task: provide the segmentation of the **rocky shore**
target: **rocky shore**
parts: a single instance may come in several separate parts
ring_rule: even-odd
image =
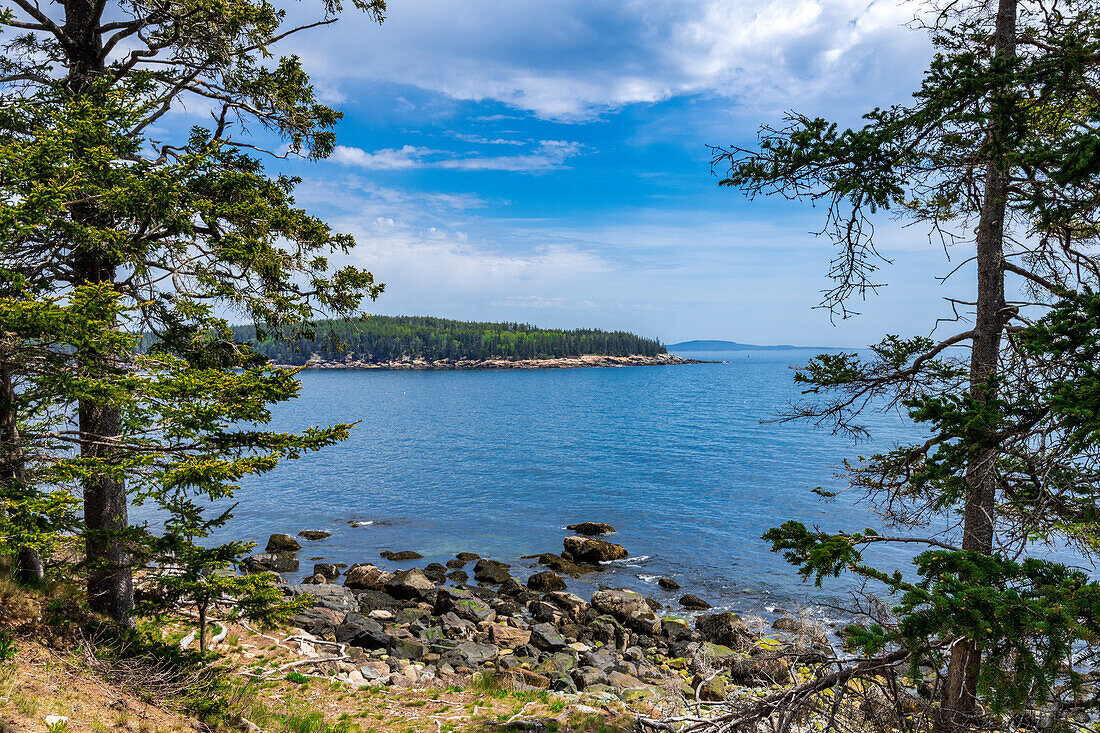
[[[586,355],[582,356],[516,360],[498,359],[477,360],[473,359],[452,359],[430,360],[414,358],[381,362],[365,361],[349,357],[336,360],[323,359],[314,354],[302,367],[308,369],[343,369],[356,370],[365,369],[388,370],[466,370],[489,369],[551,369],[574,368],[681,365],[689,364],[717,363],[686,358],[669,354],[661,354],[653,356],[632,355],[628,356],[612,356]],[[277,363],[274,365],[289,368],[294,367]]]
[[[468,686],[476,676],[490,675],[515,689],[543,689],[595,699],[650,700],[670,694],[701,701],[726,699],[729,695],[754,694],[752,689],[797,681],[809,668],[799,667],[834,655],[822,630],[789,615],[778,619],[771,629],[755,628],[732,612],[701,613],[692,620],[689,612],[710,609],[706,601],[688,593],[679,600],[685,611],[677,612],[628,589],[600,587],[586,599],[568,591],[569,579],[600,571],[602,563],[630,556],[625,547],[594,536],[614,531],[609,525],[587,522],[569,527],[575,534],[564,538],[561,552],[529,556],[526,582],[517,581],[510,564],[462,552],[446,563],[391,571],[366,562],[347,567],[320,562],[303,581],[284,586],[288,596],[310,595],[311,605],[291,620],[307,637],[340,646],[342,658],[319,662],[320,672],[355,686],[437,687]],[[298,540],[287,535],[272,535],[265,552],[246,559],[247,572],[273,571],[287,576],[298,571]],[[381,553],[390,562],[410,562],[421,558],[418,552],[408,551]],[[665,578],[662,587],[679,588],[675,580]]]

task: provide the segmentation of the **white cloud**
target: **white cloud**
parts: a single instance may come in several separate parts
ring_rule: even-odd
[[[432,168],[469,171],[484,170],[537,173],[568,168],[566,160],[580,154],[584,146],[576,142],[553,140],[541,140],[528,153],[502,156],[483,156],[476,153],[460,154],[407,145],[399,149],[382,149],[371,153],[355,147],[337,146],[330,159],[344,165],[373,170],[396,170],[418,168]]]
[[[925,35],[903,28],[916,9],[909,0],[544,0],[484,0],[475,13],[461,0],[405,0],[391,5],[388,20],[379,28],[349,12],[335,28],[325,29],[325,44],[297,47],[312,71],[327,80],[367,79],[411,85],[465,100],[494,99],[546,118],[565,120],[588,119],[606,110],[688,94],[715,94],[780,107],[820,99],[836,99],[869,89],[896,94],[898,75],[911,75],[921,67],[929,49]]]
[[[430,154],[431,150],[425,148],[406,145],[398,149],[393,148],[383,149],[370,153],[358,148],[337,145],[330,157],[331,160],[346,165],[377,170],[400,170],[418,167],[424,156]]]

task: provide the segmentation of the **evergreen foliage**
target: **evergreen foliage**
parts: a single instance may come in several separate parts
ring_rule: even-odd
[[[974,297],[952,301],[954,333],[937,339],[888,335],[867,354],[819,355],[795,376],[807,396],[787,417],[807,419],[858,438],[869,435],[859,416],[870,410],[902,410],[929,438],[846,463],[847,477],[895,533],[870,528],[854,533],[787,523],[764,534],[772,547],[817,584],[842,573],[856,574],[897,596],[889,611],[870,603],[871,624],[850,630],[853,644],[880,671],[906,662],[914,679],[929,678],[938,705],[931,717],[911,720],[914,731],[929,723],[936,733],[1023,727],[1045,730],[1069,730],[1085,711],[1100,711],[1100,696],[1084,682],[1100,656],[1100,585],[1086,574],[1050,560],[1042,549],[1070,546],[1095,561],[1100,555],[1100,361],[1100,199],[1095,184],[1100,105],[1100,13],[1093,2],[936,2],[927,16],[937,51],[911,104],[873,110],[857,130],[794,114],[783,128],[764,127],[758,149],[716,149],[715,164],[730,166],[721,185],[826,203],[826,231],[839,246],[823,305],[842,317],[852,316],[849,301],[881,287],[873,217],[888,210],[925,224],[945,247],[969,246],[963,264],[975,263]],[[864,560],[865,548],[882,543],[924,547],[909,572],[885,572]]]
[[[256,351],[281,364],[302,365],[314,354],[331,359],[357,359],[372,363],[413,359],[438,360],[533,359],[590,355],[621,356],[638,355],[653,356],[667,352],[657,340],[643,338],[626,332],[610,332],[589,329],[563,330],[540,329],[526,324],[468,322],[429,317],[389,316],[372,316],[366,319],[321,322],[314,324],[311,330],[320,336],[292,340],[266,338],[255,343]],[[235,327],[232,332],[238,341],[252,341],[256,331],[248,327]]]

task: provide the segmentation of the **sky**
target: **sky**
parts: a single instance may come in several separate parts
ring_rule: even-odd
[[[941,298],[965,283],[941,285],[935,278],[956,266],[925,232],[888,218],[878,222],[879,241],[891,264],[883,263],[881,294],[854,305],[860,316],[835,323],[817,305],[834,249],[828,239],[813,234],[822,227],[822,212],[806,203],[757,199],[718,186],[708,145],[751,145],[761,124],[779,122],[788,109],[856,125],[863,111],[907,100],[932,52],[925,34],[907,27],[915,10],[899,0],[511,0],[392,0],[381,26],[348,9],[338,23],[286,39],[277,50],[300,55],[323,100],[344,112],[335,152],[328,160],[278,164],[303,178],[296,201],[359,241],[350,260],[371,270],[387,289],[367,312],[529,322],[546,327],[625,329],[669,343],[699,338],[770,344],[859,346],[876,341],[885,333],[927,334],[948,309]],[[307,2],[288,7],[292,19],[307,20],[320,8]]]

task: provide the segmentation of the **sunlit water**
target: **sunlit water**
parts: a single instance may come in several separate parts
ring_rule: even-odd
[[[276,409],[275,428],[288,431],[337,422],[359,422],[347,442],[287,464],[246,484],[225,535],[264,543],[269,533],[318,529],[332,532],[330,539],[302,544],[302,575],[318,560],[398,567],[380,558],[379,551],[414,549],[426,557],[417,566],[468,551],[511,562],[518,578],[533,572],[520,556],[561,551],[565,525],[584,520],[609,522],[619,530],[610,539],[627,547],[633,557],[571,584],[571,589],[585,596],[598,584],[634,587],[670,605],[684,592],[693,592],[717,606],[755,613],[841,601],[851,587],[838,580],[819,590],[804,582],[759,536],[790,518],[831,531],[880,525],[868,508],[844,498],[827,504],[810,492],[813,487],[842,487],[835,473],[841,459],[913,439],[917,430],[895,413],[871,419],[874,443],[857,445],[804,423],[767,422],[800,394],[790,368],[813,355],[803,350],[690,354],[729,363],[680,366],[521,371],[304,371],[302,397]],[[655,584],[658,577],[674,577],[684,590],[666,593]],[[887,563],[905,563],[905,554],[886,555]]]

